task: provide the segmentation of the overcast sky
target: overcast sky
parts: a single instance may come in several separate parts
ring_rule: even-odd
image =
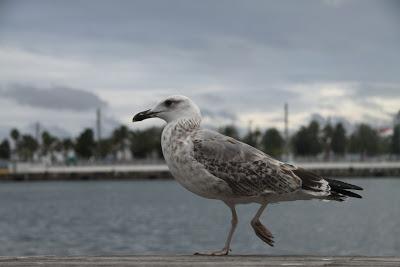
[[[394,113],[400,109],[400,7],[399,1],[253,1],[187,1],[100,1],[96,0],[78,1],[0,1],[0,136],[8,133],[10,128],[30,129],[36,121],[61,134],[75,134],[85,127],[94,127],[95,109],[100,106],[103,110],[105,131],[121,123],[129,125],[133,114],[150,107],[163,97],[172,94],[184,94],[194,99],[203,111],[206,124],[213,126],[230,123],[245,128],[249,121],[261,128],[276,126],[282,129],[284,101],[289,103],[291,128],[295,128],[308,122],[311,115],[316,113],[326,117],[344,117],[355,123],[364,121],[378,125],[390,124]],[[161,123],[153,120],[141,123],[138,127]]]

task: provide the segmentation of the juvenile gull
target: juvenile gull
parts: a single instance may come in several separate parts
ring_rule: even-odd
[[[200,110],[194,102],[185,96],[176,95],[169,97],[158,103],[155,107],[134,115],[133,122],[155,117],[165,120],[167,123],[163,130],[161,140],[163,155],[172,174],[179,183],[188,190],[205,198],[222,200],[230,209],[232,214],[231,227],[225,245],[222,250],[208,253],[195,253],[203,255],[227,255],[230,250],[230,243],[238,221],[235,204],[256,203],[261,205],[250,223],[259,239],[273,247],[273,237],[271,233],[260,221],[260,216],[268,204],[285,201],[316,199],[342,201],[347,197],[361,198],[361,196],[348,190],[363,190],[360,187],[332,179],[324,178],[304,169],[277,160],[253,147],[229,137],[213,131],[200,128],[201,118]]]

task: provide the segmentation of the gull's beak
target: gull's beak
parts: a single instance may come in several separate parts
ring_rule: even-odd
[[[154,117],[157,113],[160,113],[158,112],[152,112],[151,109],[149,109],[138,113],[133,117],[132,122],[142,121],[143,120]]]

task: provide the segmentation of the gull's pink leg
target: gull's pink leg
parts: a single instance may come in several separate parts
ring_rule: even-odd
[[[232,213],[231,226],[224,248],[222,250],[213,252],[204,252],[206,253],[201,252],[197,252],[193,255],[202,255],[215,256],[219,256],[228,255],[228,254],[230,250],[230,244],[235,230],[238,222],[238,219],[236,211],[234,205],[229,205],[228,203],[228,205],[230,208]]]
[[[259,219],[262,213],[266,207],[267,205],[267,203],[265,203],[261,205],[261,206],[254,217],[251,221],[251,224],[256,234],[260,239],[266,243],[271,246],[274,246],[274,242],[272,233],[261,223]]]

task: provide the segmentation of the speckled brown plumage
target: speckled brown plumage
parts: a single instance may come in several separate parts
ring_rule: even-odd
[[[212,174],[228,183],[234,193],[240,196],[257,196],[270,193],[280,194],[293,192],[301,187],[301,180],[289,170],[282,168],[280,162],[273,159],[267,155],[254,148],[236,140],[208,130],[198,130],[192,134],[193,146],[193,157],[199,162]]]

